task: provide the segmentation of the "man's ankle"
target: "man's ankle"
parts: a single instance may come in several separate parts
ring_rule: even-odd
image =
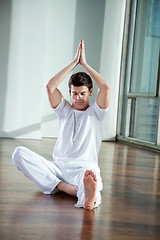
[[[57,185],[57,189],[62,192],[63,192],[64,186],[65,183],[63,181],[59,182],[59,184]]]

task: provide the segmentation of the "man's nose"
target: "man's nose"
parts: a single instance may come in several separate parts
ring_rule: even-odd
[[[81,97],[81,95],[79,94],[77,94],[77,99],[80,99]]]

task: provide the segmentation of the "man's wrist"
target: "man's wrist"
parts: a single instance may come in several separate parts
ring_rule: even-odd
[[[81,65],[84,69],[88,67],[86,66],[90,66],[86,63],[88,62],[84,63],[81,64]]]
[[[70,63],[73,65],[74,69],[79,63],[78,64],[76,60],[74,60]]]

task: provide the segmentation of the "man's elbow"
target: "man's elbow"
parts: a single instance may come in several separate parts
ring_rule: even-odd
[[[47,92],[49,93],[53,93],[54,91],[53,87],[51,86],[50,81],[46,86]]]
[[[46,86],[47,91],[49,91],[51,87],[49,82]]]
[[[110,93],[110,87],[107,83],[103,85],[102,90],[103,91],[107,93],[107,94]]]

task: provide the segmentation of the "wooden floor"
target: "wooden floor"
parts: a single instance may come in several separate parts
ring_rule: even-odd
[[[51,160],[51,153],[56,140],[50,139],[44,139],[40,141],[28,140],[0,139],[0,240],[21,240],[25,239],[34,240],[70,240],[74,239],[89,240],[98,240],[102,239],[109,240],[135,240],[139,239],[150,240],[160,240],[160,154],[145,150],[140,149],[120,143],[103,143],[101,149],[99,157],[99,163],[104,185],[104,189],[102,192],[102,203],[100,207],[91,212],[81,209],[75,208],[76,199],[61,193],[54,195],[45,195],[40,192],[34,184],[19,172],[12,163],[11,157],[12,153],[17,146],[21,145],[25,146]]]

